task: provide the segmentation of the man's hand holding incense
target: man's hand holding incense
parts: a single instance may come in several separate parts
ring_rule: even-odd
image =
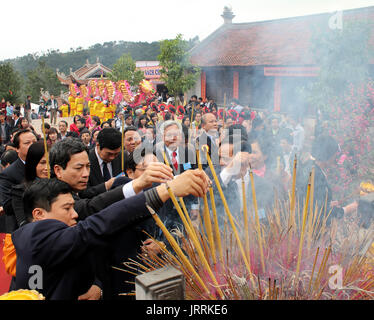
[[[250,164],[249,159],[249,153],[247,152],[238,152],[230,162],[227,166],[226,168],[230,173],[233,176],[237,178],[244,177],[247,172]]]
[[[203,197],[208,191],[211,184],[210,180],[203,170],[196,169],[194,170],[188,170],[177,176],[171,181],[168,182],[168,185],[176,197],[184,197],[191,194],[197,197]],[[165,184],[162,185],[157,187],[157,191],[161,199],[164,203],[170,197]]]
[[[159,162],[151,162],[147,167],[142,175],[136,179],[133,180],[133,188],[136,194],[145,189],[151,187],[153,183],[164,183],[173,179],[173,172],[171,168],[163,163]]]

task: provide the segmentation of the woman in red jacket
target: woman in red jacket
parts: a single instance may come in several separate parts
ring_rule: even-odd
[[[78,119],[82,118],[78,115],[75,115],[73,119],[73,123],[70,126],[70,131],[73,132],[77,132],[79,135],[79,130],[76,124],[78,120]]]

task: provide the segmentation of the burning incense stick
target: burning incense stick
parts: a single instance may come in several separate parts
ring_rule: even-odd
[[[190,124],[190,129],[192,129],[193,120],[194,112],[195,103],[193,102],[191,103],[192,105],[191,117]]]
[[[311,175],[310,173],[309,181],[307,189],[307,193],[305,202],[304,207],[303,218],[302,223],[302,227],[299,245],[299,249],[297,262],[296,273],[296,284],[295,284],[297,287],[297,283],[300,269],[300,265],[302,256],[302,252],[304,239],[305,229],[307,218],[308,211],[309,207],[310,191],[311,187],[310,180],[311,182]]]
[[[212,226],[210,216],[209,208],[206,194],[205,193],[203,197],[204,205],[204,223],[206,230],[208,238],[209,244],[212,254],[212,256],[214,264],[216,264],[216,254],[215,250],[214,239],[212,230]],[[202,166],[200,158],[200,152],[198,148],[196,148],[196,152],[198,167],[201,171],[202,170]]]
[[[311,286],[313,277],[314,276],[314,272],[318,256],[319,252],[319,248],[318,246],[314,261],[312,271],[310,278],[309,284],[308,287],[308,293],[310,293]]]
[[[197,236],[191,220],[184,203],[184,201],[182,197],[179,197],[179,200],[181,204],[187,220],[188,220],[188,223],[192,230],[196,238],[197,238]],[[169,161],[167,159],[166,154],[167,153],[163,152],[163,156],[165,164],[170,167]]]
[[[183,263],[186,267],[196,278],[205,291],[210,297],[210,298],[214,299],[214,298],[205,284],[190,262],[184,254],[183,252],[174,238],[170,233],[156,213],[150,206],[146,205],[156,223],[160,228],[163,232],[168,241],[175,251]]]
[[[183,199],[183,197],[179,197],[179,202],[180,202],[185,216],[188,221],[189,224],[196,238],[198,238],[196,232],[195,228],[194,227],[191,219],[189,215]]]
[[[293,226],[295,223],[295,208],[296,200],[295,196],[296,186],[296,182],[297,164],[297,160],[296,153],[294,158],[293,173],[292,189],[291,198],[291,222]]]
[[[225,209],[227,215],[232,228],[240,250],[243,259],[250,276],[252,280],[253,277],[251,270],[251,267],[249,263],[240,239],[237,229],[235,225],[230,211],[225,197],[219,181],[216,174],[215,170],[209,155],[208,152],[208,147],[203,145],[203,149],[205,149],[206,157],[211,171],[218,190]]]
[[[50,170],[49,159],[49,155],[47,145],[47,143],[45,131],[45,125],[44,118],[43,116],[41,117],[42,121],[42,128],[44,144],[45,154],[47,166],[47,174],[49,180],[50,178]]]
[[[224,93],[224,103],[222,117],[223,115],[223,128],[225,128],[225,118],[226,102],[226,93]]]
[[[260,252],[261,264],[263,273],[265,273],[265,267],[263,249],[263,244],[262,239],[261,228],[259,220],[258,209],[256,195],[255,190],[254,179],[252,169],[251,167],[249,172],[252,190],[252,197],[255,215],[255,219],[257,234],[258,242],[260,250]]]
[[[295,209],[296,201],[295,197],[296,185],[297,162],[297,158],[295,153],[293,168],[293,177],[291,193],[290,206],[289,227],[290,231],[288,237],[288,243],[287,247],[288,257],[288,263],[290,262],[291,256],[290,248],[293,234],[294,232],[296,220],[295,222]]]
[[[221,241],[220,230],[219,231],[218,217],[217,215],[215,201],[214,197],[213,188],[211,187],[209,187],[209,191],[212,209],[214,221],[216,238],[217,243],[220,257],[220,261],[223,267],[224,263],[223,252]]]
[[[250,256],[249,237],[248,217],[247,203],[246,198],[246,194],[244,177],[243,176],[241,180],[242,186],[242,191],[243,211],[244,224],[245,234],[245,246],[248,257],[249,265],[250,263]]]
[[[167,183],[166,184],[167,190],[171,199],[179,214],[185,227],[193,242],[200,258],[202,261],[203,265],[207,271],[216,287],[219,294],[222,299],[224,298],[223,294],[218,285],[218,283],[213,273],[205,256],[202,251],[200,244],[198,240],[195,236],[195,234],[191,227],[189,225],[179,205],[173,192]]]
[[[121,131],[122,135],[121,144],[121,169],[123,174],[124,172],[124,122],[122,119],[122,124]]]
[[[310,199],[310,213],[308,217],[308,237],[307,246],[308,252],[310,251],[312,238],[312,222],[314,215],[313,208],[314,202],[313,204],[314,198],[314,189],[315,171],[315,167],[313,166],[311,173],[311,179],[310,184],[311,182]]]

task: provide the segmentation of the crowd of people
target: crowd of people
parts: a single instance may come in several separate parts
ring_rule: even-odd
[[[134,291],[134,275],[120,270],[130,258],[136,260],[139,252],[158,255],[164,245],[172,250],[160,228],[156,224],[145,204],[154,209],[168,230],[184,230],[182,222],[168,194],[167,187],[171,188],[177,197],[183,197],[191,218],[198,228],[203,205],[201,199],[213,181],[213,173],[208,158],[212,160],[213,166],[233,214],[238,216],[243,206],[241,192],[243,178],[246,186],[248,206],[252,200],[249,171],[253,172],[260,218],[265,220],[266,210],[271,210],[275,195],[287,199],[291,186],[295,154],[298,161],[298,197],[304,197],[311,167],[316,167],[314,202],[324,204],[327,190],[329,219],[340,218],[357,207],[356,202],[344,207],[337,207],[324,171],[336,158],[340,147],[332,137],[322,134],[315,135],[312,145],[308,143],[302,121],[297,116],[255,111],[233,99],[226,109],[219,108],[213,99],[206,100],[193,95],[186,105],[173,106],[172,99],[165,103],[160,99],[154,99],[150,104],[133,108],[118,108],[115,118],[105,121],[84,111],[82,115],[75,116],[71,125],[61,117],[56,125],[45,123],[46,153],[43,134],[38,134],[27,117],[21,119],[17,110],[10,116],[0,110],[1,148],[0,198],[1,202],[0,232],[7,234],[4,254],[6,270],[12,275],[10,290],[29,288],[29,267],[36,264],[43,269],[43,286],[39,290],[48,299],[130,299],[134,296],[120,294]],[[225,223],[226,216],[216,187],[213,183],[220,226]],[[204,152],[205,144],[209,148]]]

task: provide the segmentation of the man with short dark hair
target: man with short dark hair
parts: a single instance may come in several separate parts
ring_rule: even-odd
[[[50,158],[51,176],[68,183],[73,190],[76,200],[76,210],[82,219],[98,211],[114,202],[118,201],[126,197],[132,196],[142,191],[149,183],[149,179],[152,178],[151,174],[143,175],[141,179],[137,179],[128,184],[129,179],[125,177],[119,177],[120,182],[116,183],[122,187],[111,188],[115,179],[111,179],[106,182],[90,187],[88,196],[84,193],[89,185],[90,170],[91,166],[87,149],[81,141],[77,138],[67,138],[54,144],[50,151]],[[162,164],[158,164],[158,170],[168,176],[172,177],[171,169]],[[158,182],[162,182],[165,180],[159,179]]]
[[[242,199],[242,189],[241,178],[243,177],[246,187],[246,193],[248,193],[249,179],[248,168],[249,170],[249,158],[252,151],[251,144],[240,135],[231,131],[221,142],[218,149],[219,163],[215,166],[215,170],[225,197],[229,204],[231,212],[237,219],[243,207]],[[224,221],[228,222],[226,213],[216,185],[213,185],[213,192],[214,190],[219,225],[223,228]],[[205,171],[209,177],[213,178],[210,167],[207,167]]]
[[[25,211],[32,221],[12,234],[12,240],[14,244],[17,256],[17,272],[16,289],[30,289],[30,266],[39,265],[43,271],[43,286],[40,292],[49,300],[67,300],[100,299],[101,291],[95,282],[96,271],[92,262],[97,249],[104,247],[108,242],[110,236],[119,232],[131,224],[151,216],[146,206],[147,205],[157,211],[169,197],[166,185],[161,185],[131,198],[120,201],[89,217],[83,221],[77,222],[78,215],[74,208],[75,202],[68,184],[54,179],[42,179],[33,183],[25,193],[24,198]],[[196,196],[201,196],[206,193],[208,186],[208,179],[202,171],[190,171],[167,183],[176,196],[183,197],[192,194]],[[197,190],[194,185],[198,186]]]
[[[58,103],[56,99],[55,99],[53,94],[52,94],[46,104],[50,112],[51,116],[50,115],[51,123],[52,124],[56,125],[57,119]]]
[[[88,149],[92,149],[91,140],[91,135],[88,129],[86,128],[85,128],[81,131],[80,138],[85,145]]]
[[[44,127],[45,135],[47,136],[49,133],[49,131],[51,127],[49,123],[45,122],[44,123]],[[41,132],[43,132],[43,123],[41,123],[40,128],[41,128]]]
[[[40,103],[38,112],[41,117],[45,118],[46,113],[47,111],[47,107],[45,106],[45,102],[42,100]]]
[[[82,117],[80,117],[77,121],[76,125],[77,125],[78,130],[79,128],[79,135],[81,134],[82,130],[84,130],[86,127],[86,119],[85,119]]]
[[[18,127],[20,122],[19,123],[20,116],[20,112],[16,111],[13,114],[12,120],[11,122],[11,126],[12,128],[16,128]]]
[[[10,140],[10,127],[6,121],[5,120],[6,116],[4,112],[2,111],[0,111],[0,143],[3,145],[7,144]]]
[[[95,147],[89,152],[89,158],[91,166],[89,181],[89,186],[95,186],[104,183],[120,174],[122,169],[121,162],[121,149],[122,141],[121,143],[122,136],[120,132],[114,128],[104,128],[98,133],[97,140]]]
[[[126,114],[124,120],[125,118],[125,124],[124,128],[126,129],[128,127],[133,126],[133,118],[131,114]]]
[[[128,156],[129,154],[129,153],[133,152],[136,147],[141,143],[141,139],[140,135],[137,130],[136,127],[132,126],[128,126],[124,131],[124,148],[127,153]]]
[[[212,113],[207,113],[203,115],[201,124],[202,132],[196,139],[196,146],[199,148],[201,156],[201,161],[203,165],[204,170],[208,165],[207,160],[205,156],[205,152],[202,151],[202,146],[207,144],[208,148],[208,153],[214,165],[218,165],[219,161],[218,152],[218,148],[216,140],[218,133],[218,124],[216,116]]]
[[[60,136],[61,134],[61,140],[66,138],[67,136],[68,124],[65,120],[61,120],[58,125]]]
[[[10,166],[0,173],[0,189],[1,205],[4,209],[6,215],[5,219],[6,225],[5,232],[9,233],[13,231],[17,228],[17,224],[12,205],[11,189],[13,185],[19,184],[24,181],[25,171],[25,162],[27,153],[29,148],[33,143],[37,141],[35,134],[29,129],[21,129],[14,135],[13,142],[16,148],[18,155],[18,159]]]

